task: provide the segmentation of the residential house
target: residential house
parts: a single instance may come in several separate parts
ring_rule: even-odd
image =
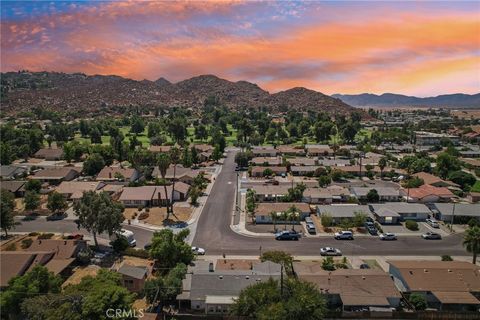
[[[409,202],[423,203],[446,202],[450,202],[455,196],[450,190],[445,187],[436,187],[426,184],[425,184],[417,188],[413,188],[401,189],[400,192],[401,196],[405,198]]]
[[[124,168],[119,166],[115,167],[111,166],[106,166],[99,172],[96,178],[97,181],[107,181],[111,182],[114,181],[118,181],[133,182],[139,179],[140,173],[134,168]]]
[[[85,240],[61,240],[47,239],[45,240],[34,240],[30,247],[24,251],[4,251],[0,252],[0,287],[3,288],[7,286],[9,281],[14,277],[24,275],[26,272],[31,271],[34,266],[39,265],[45,266],[50,271],[57,275],[66,275],[74,262],[79,252],[88,248]]]
[[[303,201],[310,204],[331,204],[333,201],[333,196],[329,189],[325,188],[306,188],[303,194],[303,198],[302,201]]]
[[[372,308],[379,309],[388,309],[400,307],[401,296],[389,274],[377,269],[340,269],[333,271],[326,271],[321,268],[321,263],[317,262],[294,262],[293,265],[294,272],[300,280],[306,281],[315,284],[319,291],[325,295],[329,307],[333,309],[340,308],[344,311],[354,311]]]
[[[356,214],[361,213],[366,214],[368,217],[373,219],[373,215],[368,205],[343,204],[337,205],[317,205],[317,214],[320,218],[325,215],[330,215],[333,219],[333,224],[339,224],[343,219],[352,220]]]
[[[425,221],[432,213],[426,205],[419,203],[391,202],[392,203],[376,204],[372,204],[370,205],[376,218],[379,223],[384,224],[395,224],[401,221],[408,220]]]
[[[293,146],[287,145],[279,145],[281,146],[277,146],[277,148],[278,152],[282,155],[289,156],[303,156],[306,154],[304,149]]]
[[[421,146],[428,145],[440,145],[442,141],[446,139],[450,140],[453,144],[458,145],[460,141],[460,137],[458,136],[446,134],[437,133],[421,131],[416,131],[415,134],[415,138],[416,144]]]
[[[317,164],[326,167],[330,167],[345,166],[349,166],[351,165],[351,161],[347,159],[340,159],[336,158],[338,159],[320,159]]]
[[[287,223],[292,224],[297,224],[308,216],[310,215],[310,207],[308,204],[304,203],[276,202],[278,203],[259,203],[255,211],[255,222],[258,224],[270,224],[274,222],[270,213],[275,212],[276,216],[275,223],[279,224],[283,224]],[[294,206],[299,212],[298,220],[291,220],[285,221],[282,217],[282,213],[287,211]]]
[[[66,200],[78,200],[82,198],[84,192],[93,191],[97,191],[101,189],[105,186],[105,183],[98,181],[62,181],[55,191],[63,195]]]
[[[165,186],[151,186],[129,187],[124,187],[119,199],[120,202],[126,207],[141,207],[162,206],[166,205],[167,201],[171,202],[172,185],[166,186],[167,192],[165,195]],[[175,187],[174,195],[173,197],[174,201],[184,201],[187,199],[190,186],[182,182],[176,182]]]
[[[147,279],[152,271],[150,267],[150,269],[146,266],[139,266],[131,265],[127,263],[122,263],[120,267],[119,267],[117,271],[122,277],[122,285],[132,292],[139,293],[143,292],[144,286]]]
[[[3,189],[7,190],[13,193],[16,198],[20,197],[24,197],[23,196],[25,192],[24,186],[26,182],[27,181],[1,181],[0,184],[0,188]]]
[[[324,167],[318,166],[308,166],[304,165],[306,166],[292,166],[291,165],[290,170],[293,175],[300,176],[313,176],[316,170]]]
[[[469,150],[467,151],[461,151],[459,152],[461,156],[461,157],[466,158],[480,158],[480,151],[478,150]]]
[[[250,162],[252,163],[250,164],[261,166],[278,166],[282,165],[282,159],[278,157],[254,157]]]
[[[316,144],[306,144],[305,147],[306,152],[308,156],[322,157],[325,156],[331,155],[333,154],[333,150],[330,146],[326,145]]]
[[[291,187],[291,185],[254,185],[249,188],[255,191],[256,200],[259,202],[272,201],[278,200],[288,194],[288,191]]]
[[[469,192],[467,196],[467,200],[472,203],[480,202],[480,192],[471,192],[473,191]]]
[[[38,180],[42,182],[46,182],[52,185],[56,185],[64,181],[70,181],[74,179],[79,176],[79,169],[72,167],[50,167],[52,168],[47,168],[36,172],[28,178]]]
[[[291,165],[292,166],[313,166],[318,165],[318,161],[317,159],[302,157],[297,157],[293,158],[288,158],[287,160]]]
[[[251,264],[247,264],[249,268],[229,270],[215,268],[213,263],[208,261],[202,261],[196,260],[194,266],[189,266],[188,271],[185,278],[182,282],[182,293],[177,296],[181,309],[185,308],[190,310],[203,311],[208,315],[228,315],[230,312],[230,308],[234,301],[239,295],[241,291],[247,287],[270,279],[279,280],[281,276],[281,265],[269,261],[263,262],[255,262]]]
[[[459,185],[453,182],[444,180],[436,176],[429,173],[423,172],[420,172],[413,174],[413,176],[421,179],[425,182],[423,183],[429,185],[436,187],[457,188],[459,188]]]
[[[171,151],[172,146],[156,146],[152,145],[149,147],[149,151],[155,153],[167,153]]]
[[[475,219],[480,223],[480,204],[453,203],[433,203],[431,206],[432,211],[437,219],[450,223],[453,219],[454,223],[459,223],[466,224],[471,219]]]
[[[253,166],[251,170],[251,176],[254,177],[263,177],[264,175],[264,171],[268,169],[272,171],[274,175],[279,176],[286,176],[287,172],[287,168],[282,166]]]
[[[39,150],[34,154],[34,158],[37,158],[44,159],[48,161],[54,161],[61,160],[63,157],[63,149],[57,148],[43,148]]]
[[[351,187],[352,196],[356,197],[359,200],[363,202],[367,201],[367,194],[372,190],[376,190],[379,196],[379,201],[383,202],[390,201],[400,201],[400,195],[399,190],[392,187],[375,187]]]
[[[177,164],[176,167],[174,165],[170,165],[166,172],[165,179],[173,181],[175,176],[175,181],[179,181],[191,185],[193,181],[202,171],[189,168],[185,167],[181,164]],[[162,178],[159,168],[155,167],[151,175],[156,178]]]
[[[401,261],[387,261],[389,264],[389,273],[393,276],[398,289],[405,294],[418,293],[423,295],[426,299],[428,307],[444,311],[452,310],[457,311],[477,311],[480,306],[480,271],[479,267],[468,262],[458,261],[416,261],[403,260]]]
[[[276,157],[278,152],[273,146],[253,146],[251,150],[253,156],[256,157]]]
[[[3,165],[1,166],[0,167],[0,178],[3,180],[13,180],[23,175],[29,171],[25,168],[17,166],[7,165]]]

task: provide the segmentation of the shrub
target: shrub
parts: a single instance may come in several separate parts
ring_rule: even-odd
[[[141,249],[136,249],[129,247],[123,251],[123,254],[127,256],[131,256],[145,259],[149,258],[149,254],[147,250]]]
[[[449,255],[442,255],[441,258],[442,261],[453,261],[453,258]]]
[[[91,259],[93,256],[94,255],[92,250],[89,248],[80,251],[77,256],[77,260],[82,264],[89,264]]]
[[[121,252],[127,249],[129,246],[128,240],[124,237],[119,237],[113,241],[110,242],[110,244],[116,253],[117,252]]]
[[[321,218],[321,222],[323,227],[331,227],[333,224],[333,218],[330,214],[326,213],[328,214],[323,214]]]
[[[34,241],[30,238],[25,238],[27,239],[23,239],[21,243],[21,247],[22,249],[26,249],[30,247],[33,242]]]
[[[470,228],[475,227],[473,226],[478,226],[479,224],[478,220],[475,218],[471,218],[467,223]]]
[[[143,212],[138,216],[138,220],[143,220],[148,218],[149,217],[149,213],[147,212]]]
[[[334,261],[332,257],[327,257],[323,259],[322,264],[322,269],[329,271],[334,271],[335,269],[335,265]]]
[[[344,257],[343,258],[340,262],[336,263],[335,262],[335,267],[338,269],[348,269],[347,259],[348,258]]]
[[[407,220],[405,223],[405,227],[410,230],[415,231],[419,230],[418,223],[415,221],[411,220]]]
[[[412,293],[409,298],[409,301],[415,309],[416,310],[425,310],[427,306],[427,303],[425,298],[422,294],[418,293]]]
[[[52,233],[45,233],[38,235],[38,239],[50,239],[55,235]]]
[[[12,243],[8,245],[5,250],[8,251],[16,251],[16,247],[15,243]]]
[[[37,232],[31,232],[27,235],[34,237],[34,236],[38,236],[40,234]]]

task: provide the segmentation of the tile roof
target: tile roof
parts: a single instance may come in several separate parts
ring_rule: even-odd
[[[98,174],[96,179],[99,180],[110,180],[115,179],[115,175],[118,174],[122,175],[127,180],[132,178],[132,177],[136,172],[137,171],[133,168],[129,168],[115,167],[107,166],[102,169]]]

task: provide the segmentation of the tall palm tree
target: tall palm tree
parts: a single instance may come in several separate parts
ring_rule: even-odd
[[[281,219],[283,220],[284,224],[284,230],[288,229],[287,228],[287,223],[289,219],[289,215],[288,212],[285,211],[281,213]]]
[[[157,160],[157,164],[159,168],[159,170],[163,180],[165,180],[166,173],[169,167],[171,162],[170,157],[167,153],[160,153],[158,156]],[[166,219],[169,219],[170,211],[168,196],[167,187],[165,181],[164,183],[164,189],[166,200],[167,215]]]
[[[176,173],[176,167],[177,165],[180,160],[180,154],[181,156],[180,150],[176,147],[175,146],[170,149],[170,158],[171,162],[173,165],[173,180],[172,185],[171,202],[171,214],[175,216],[173,207],[174,203],[174,193],[175,189]]]
[[[287,211],[289,218],[290,221],[292,221],[292,230],[295,231],[294,225],[295,227],[295,222],[297,222],[299,216],[299,212],[297,208],[293,205],[292,205]]]
[[[463,244],[468,252],[472,253],[473,255],[473,259],[472,263],[476,265],[477,254],[479,254],[480,252],[480,227],[476,226],[467,229],[465,233],[464,238]]]
[[[270,214],[270,216],[272,220],[274,228],[274,232],[276,232],[276,226],[277,216],[277,212],[273,211],[271,211]]]

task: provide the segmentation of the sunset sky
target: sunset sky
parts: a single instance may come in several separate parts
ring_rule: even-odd
[[[174,2],[137,1],[123,2],[84,1],[80,2],[23,1],[1,1],[1,72],[19,70],[77,72],[89,74],[114,74],[139,80],[144,79],[155,80],[161,76],[174,82],[202,74],[213,74],[233,81],[244,80],[254,82],[270,92],[301,86],[320,91],[327,94],[369,92],[378,94],[388,92],[424,96],[461,92],[480,93],[480,2],[433,2],[429,1],[393,2],[338,1],[326,2],[246,2],[242,1]]]

